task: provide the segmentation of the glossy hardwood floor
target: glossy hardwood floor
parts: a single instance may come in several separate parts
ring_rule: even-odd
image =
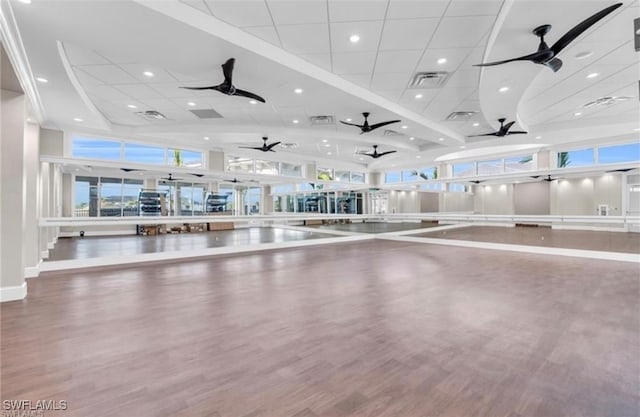
[[[640,280],[636,264],[377,240],[353,244],[335,244],[138,267],[49,274],[30,280],[27,300],[1,304],[1,367],[2,399],[67,400],[70,408],[64,412],[47,412],[44,416],[229,417],[398,416],[587,417],[630,417],[640,415]]]
[[[471,226],[467,227],[414,235],[416,237],[427,237],[497,243],[576,249],[631,253],[640,254],[640,233],[634,233],[599,231],[569,230],[556,230],[546,227],[507,227]]]
[[[316,228],[320,231],[325,230],[336,230],[360,233],[382,233],[399,231],[424,229],[432,227],[442,226],[444,224],[432,223],[424,223],[414,222],[398,223],[376,222],[360,222],[362,223],[339,224],[308,226],[306,227]]]

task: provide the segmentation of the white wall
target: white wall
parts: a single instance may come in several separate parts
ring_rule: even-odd
[[[474,197],[472,193],[454,192],[444,192],[440,194],[440,200],[439,202],[440,212],[473,212],[474,208]]]
[[[391,190],[389,194],[388,205],[388,213],[416,213],[420,212],[420,204],[421,200],[418,191],[399,191]]]
[[[597,209],[599,204],[607,204],[610,208],[609,215],[620,215],[624,214],[621,209],[622,203],[622,185],[621,176],[616,174],[604,174],[606,175],[593,177],[564,179],[551,182],[550,205],[552,215],[597,215]]]
[[[514,213],[517,215],[550,215],[550,183],[545,181],[541,181],[537,182],[515,184],[514,189]]]
[[[435,192],[420,192],[420,212],[427,213],[434,213],[439,211],[439,193]]]
[[[40,206],[43,202],[39,193],[39,136],[40,130],[38,125],[34,123],[25,123],[24,132],[23,155],[23,170],[24,192],[23,200],[24,204],[23,211],[23,255],[25,271],[27,276],[37,276],[37,269],[41,260],[39,247],[40,231],[38,224],[38,220],[40,212]]]
[[[514,212],[513,184],[494,184],[492,185],[478,185],[474,187],[474,213],[485,214],[508,215],[515,213]]]

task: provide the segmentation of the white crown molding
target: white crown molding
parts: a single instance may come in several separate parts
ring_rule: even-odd
[[[11,63],[16,71],[16,75],[32,107],[34,115],[41,125],[45,122],[46,116],[39,92],[35,86],[35,80],[29,62],[17,25],[10,1],[0,1],[0,35],[1,39]]]
[[[0,287],[0,302],[5,302],[24,299],[27,294],[27,283],[25,282],[20,286],[14,286]]]

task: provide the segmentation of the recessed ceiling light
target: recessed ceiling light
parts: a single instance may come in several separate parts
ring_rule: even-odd
[[[31,0],[17,0],[20,2],[26,4],[31,4]]]
[[[208,136],[205,136],[203,139],[207,141],[210,139]]]
[[[542,138],[542,136],[536,136],[535,139],[539,139],[538,140]]]
[[[40,77],[36,77],[36,80],[41,83],[48,83],[48,80],[46,78]]]
[[[411,136],[413,137],[409,137],[410,142],[411,141],[415,140],[415,137]]]
[[[72,119],[75,121],[78,122],[82,122],[85,121],[81,118],[76,117],[77,118]]]
[[[326,147],[330,147],[331,145],[327,143],[326,142],[324,146]]]
[[[255,100],[250,100],[249,103],[252,104],[257,104],[257,101]]]
[[[291,122],[294,124],[298,124],[300,122],[296,119],[295,119]]]
[[[447,61],[447,59],[445,58],[439,58],[437,61],[438,64],[445,64]]]
[[[154,73],[150,71],[144,71],[143,74],[144,75],[147,77],[153,77],[154,75]]]
[[[300,88],[295,88],[294,91],[294,93],[299,94],[300,94],[304,91]]]
[[[474,125],[472,126],[476,127],[479,126],[479,123],[477,122],[472,124]]]
[[[502,86],[504,87],[500,87],[498,91],[501,92],[505,92],[509,91],[510,88],[507,86]]]
[[[138,107],[137,106],[132,104],[128,104],[127,107],[130,108],[134,109]]]
[[[467,147],[463,145],[458,147],[461,149],[465,149]]]
[[[322,141],[323,143],[327,143],[327,139],[323,139]]]
[[[360,40],[360,36],[356,34],[354,34],[350,36],[349,39],[351,43],[356,43]]]
[[[437,140],[441,141],[444,141],[444,138],[441,137]]]
[[[187,102],[187,105],[190,106],[194,106],[197,104],[193,102]]]
[[[595,78],[600,74],[598,73],[594,73],[596,72],[592,73],[591,73],[586,76],[586,78],[590,79]]]
[[[401,126],[402,129],[406,129],[409,127],[406,125]]]
[[[640,131],[640,128],[635,128],[634,131]]]
[[[418,93],[418,94],[415,95],[416,100],[417,99],[419,99],[423,98],[423,94]]]
[[[348,122],[351,122],[353,120],[350,118],[346,118],[347,123]]]
[[[393,164],[390,166],[394,167],[397,165],[395,164]]]
[[[575,55],[575,58],[578,59],[584,59],[589,57],[594,53],[591,51],[584,51]]]
[[[416,158],[419,159],[422,157],[419,155],[417,155]]]
[[[361,160],[361,161],[365,159],[361,157],[358,159]]]
[[[327,152],[327,155],[332,155],[332,153],[331,152]]]
[[[576,112],[575,111],[574,116],[579,116],[583,114],[580,112]]]

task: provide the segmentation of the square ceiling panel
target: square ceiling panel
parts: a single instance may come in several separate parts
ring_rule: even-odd
[[[497,16],[503,3],[503,0],[452,0],[448,7],[445,16]]]
[[[276,46],[281,47],[281,43],[276,30],[272,24],[267,26],[263,26],[249,27],[244,28],[245,31]]]
[[[382,21],[361,21],[357,22],[342,22],[330,24],[331,32],[331,43],[333,52],[354,52],[377,51],[383,24]],[[350,42],[350,36],[358,35],[360,40],[356,43]]]
[[[160,68],[151,65],[139,64],[121,64],[119,67],[134,77],[140,82],[149,83],[168,83],[175,82],[178,80],[166,71]],[[152,72],[154,76],[150,77],[144,75],[144,72]]]
[[[398,91],[400,94],[405,89],[408,83],[409,79],[408,75],[405,73],[375,73],[372,79],[371,88],[375,90],[389,90]]]
[[[81,47],[74,45],[70,43],[66,42],[63,45],[66,56],[70,63],[75,66],[88,65],[105,65],[112,64],[107,59],[98,54],[94,51]]]
[[[327,53],[321,54],[300,54],[299,56],[313,64],[318,66],[328,71],[332,71],[331,55]]]
[[[492,25],[495,20],[495,16],[482,16],[478,17],[449,17],[442,20],[437,31],[434,35],[430,45],[431,48],[456,48],[475,47],[479,42],[489,31]]]
[[[134,84],[139,82],[136,79],[119,67],[115,65],[90,65],[78,67],[90,75],[106,84],[125,84],[129,83]]]
[[[379,51],[377,58],[375,68],[375,73],[401,73],[412,74],[422,54],[422,50],[397,50],[395,51]]]
[[[352,53],[333,53],[333,72],[337,74],[371,74],[376,58],[376,52],[354,52]]]
[[[208,7],[214,16],[228,23],[238,27],[265,26],[273,24],[270,14],[264,1],[246,0],[205,0]]]
[[[210,11],[203,0],[180,0],[181,2],[186,4],[202,12],[211,15]]]
[[[442,49],[428,48],[418,64],[418,69],[421,71],[444,71],[451,72],[459,68],[465,59],[473,49],[471,48],[464,48]],[[441,64],[437,61],[444,58],[447,61]]]
[[[372,0],[365,3],[361,0],[328,0],[329,16],[331,22],[350,22],[372,20],[383,20],[387,9],[388,0]]]
[[[267,0],[268,7],[271,13],[273,20],[276,25],[291,24],[302,24],[327,23],[327,9],[326,0],[306,0],[302,2],[290,0]]]
[[[434,18],[430,19],[392,20],[386,20],[384,27],[380,46],[380,50],[403,50],[418,49],[423,50],[428,44],[438,23],[439,19]]]
[[[120,91],[115,89],[112,87],[104,85],[100,85],[95,87],[88,91],[89,97],[96,97],[101,99],[110,101],[121,100],[128,100],[133,99]]]
[[[387,19],[406,19],[419,18],[438,17],[442,16],[446,9],[448,4],[448,0],[432,0],[428,1],[410,0],[390,0],[387,15]]]
[[[130,97],[141,100],[147,98],[160,98],[162,97],[158,92],[146,85],[142,84],[125,84],[121,85],[113,85],[113,87],[126,94]]]
[[[303,54],[326,53],[330,52],[329,39],[329,33],[327,24],[311,24],[309,25],[287,25],[279,26],[278,30],[283,47],[288,51],[295,54]]]

